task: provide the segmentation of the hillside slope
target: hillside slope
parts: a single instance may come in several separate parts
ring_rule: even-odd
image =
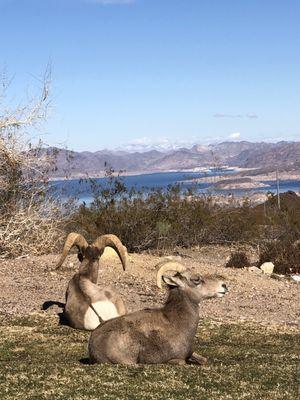
[[[80,152],[71,151],[63,149],[54,149],[57,154],[56,169],[51,174],[52,177],[82,177],[86,175],[93,176],[103,176],[105,170],[110,166],[117,171],[125,171],[128,173],[137,173],[158,172],[174,170],[191,170],[196,168],[226,165],[245,168],[265,168],[271,171],[277,168],[288,170],[300,170],[300,142],[256,143],[242,141],[240,142],[225,142],[214,145],[206,146],[196,145],[189,149],[185,148],[167,151],[152,150],[145,152],[133,152],[105,150],[93,152],[84,151]]]

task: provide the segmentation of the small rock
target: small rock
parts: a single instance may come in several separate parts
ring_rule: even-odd
[[[296,275],[291,275],[291,279],[292,279],[298,283],[300,283],[300,275],[298,275],[294,274]]]
[[[252,266],[248,268],[248,272],[249,271],[253,273],[260,274],[263,272],[260,268],[253,266]]]
[[[264,274],[272,275],[271,274],[273,273],[274,269],[274,264],[271,262],[267,262],[263,263],[260,267],[260,268]]]

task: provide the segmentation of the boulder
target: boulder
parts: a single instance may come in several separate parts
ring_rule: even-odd
[[[112,259],[119,260],[119,257],[115,250],[113,248],[106,246],[102,256],[101,257],[102,260],[108,260]],[[131,257],[129,255],[125,246],[123,246],[126,252],[127,259],[130,260]]]
[[[260,268],[264,274],[272,275],[271,274],[273,273],[274,269],[274,264],[271,262],[267,262],[263,263],[260,267]]]

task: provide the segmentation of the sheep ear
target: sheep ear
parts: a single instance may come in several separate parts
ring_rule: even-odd
[[[171,277],[163,276],[162,278],[165,283],[169,286],[174,287],[183,287],[184,285],[183,280],[182,282],[181,276],[180,274],[176,274],[176,275]]]

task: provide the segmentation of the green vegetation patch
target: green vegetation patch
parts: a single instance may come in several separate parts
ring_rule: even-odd
[[[0,316],[0,399],[128,399],[206,399],[247,399],[251,400],[266,399],[279,400],[300,398],[300,332],[245,323],[231,324],[218,323],[206,320],[201,322],[195,344],[195,350],[209,359],[208,364],[202,367],[165,365],[128,367],[124,366],[90,365],[85,363],[89,333],[78,331],[58,325],[54,317],[35,315],[24,319]]]

